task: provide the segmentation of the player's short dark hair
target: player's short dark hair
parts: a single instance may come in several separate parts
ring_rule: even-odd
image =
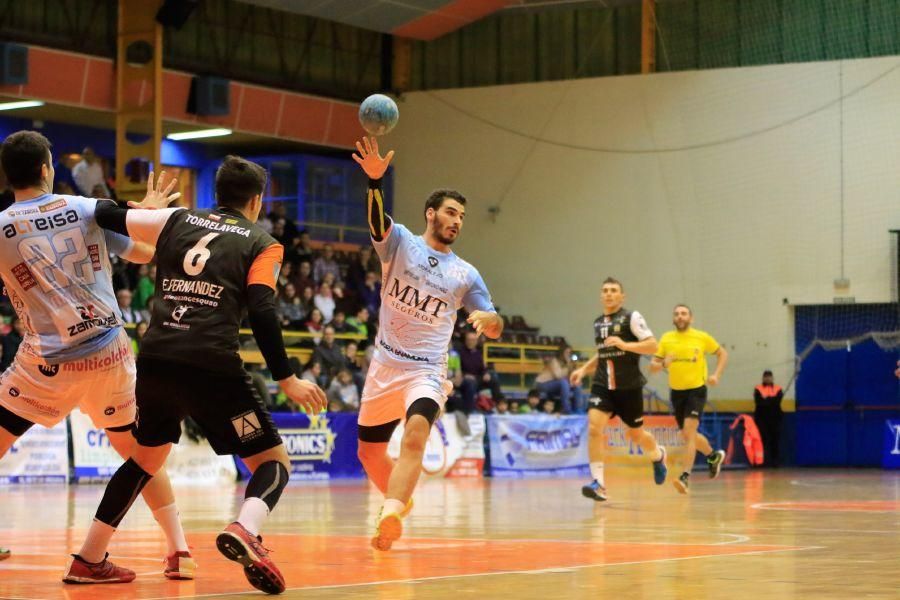
[[[215,184],[216,199],[219,205],[232,208],[241,209],[245,207],[253,197],[262,193],[266,186],[267,176],[265,169],[261,166],[238,156],[228,155],[216,171]]]
[[[621,291],[624,292],[624,287],[620,281],[612,277],[608,277],[602,282],[602,286],[603,285],[611,284],[618,285]]]
[[[446,199],[452,199],[465,206],[466,202],[466,198],[458,191],[450,189],[439,189],[432,192],[427,199],[425,204],[424,213],[429,209],[439,210]]]
[[[42,183],[41,168],[44,164],[50,167],[50,152],[51,144],[48,139],[39,132],[23,130],[11,134],[5,139],[0,148],[0,162],[5,173],[10,186],[14,189],[24,189],[38,186]]]
[[[682,307],[687,309],[690,315],[692,315],[692,309],[687,304],[683,303],[678,303],[680,304],[676,304],[673,308],[673,310]]]

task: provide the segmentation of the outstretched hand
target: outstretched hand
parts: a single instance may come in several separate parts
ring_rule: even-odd
[[[379,152],[378,144],[376,138],[374,137],[364,137],[362,143],[357,140],[356,145],[358,153],[354,153],[352,157],[362,168],[369,178],[374,179],[381,179],[386,171],[394,155],[394,150],[389,151],[386,156],[382,158]]]
[[[150,171],[147,182],[147,192],[144,198],[141,202],[130,201],[126,204],[131,208],[140,209],[159,209],[166,208],[181,196],[180,192],[171,193],[177,183],[177,179],[173,178],[164,188],[166,171],[161,172],[158,180],[154,183],[154,172]]]

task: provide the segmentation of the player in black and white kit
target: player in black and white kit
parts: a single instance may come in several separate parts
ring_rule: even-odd
[[[643,385],[647,382],[639,367],[640,355],[651,355],[656,352],[657,342],[642,315],[636,311],[630,311],[624,307],[625,294],[621,282],[609,276],[603,283],[600,294],[605,313],[594,321],[594,331],[598,354],[570,375],[572,385],[579,385],[586,374],[594,370],[588,411],[589,427],[588,449],[592,481],[581,489],[584,496],[599,501],[607,500],[603,471],[604,429],[611,418],[619,416],[627,428],[626,434],[630,441],[640,446],[644,453],[652,459],[655,483],[659,485],[664,484],[667,473],[665,448],[657,444],[653,435],[643,429]]]
[[[244,369],[239,354],[239,327],[246,312],[255,337],[272,375],[286,395],[309,413],[316,414],[325,408],[325,395],[316,385],[297,379],[289,365],[275,308],[276,283],[283,255],[283,247],[256,225],[267,177],[263,167],[238,157],[228,156],[216,172],[216,210],[196,211],[183,209],[127,210],[110,203],[97,207],[97,224],[157,248],[157,289],[159,294],[137,364],[137,450],[110,480],[85,543],[75,561],[86,555],[103,558],[110,538],[139,491],[163,465],[173,443],[179,441],[182,420],[189,415],[198,423],[216,453],[239,455],[252,473],[239,516],[217,538],[218,549],[228,558],[241,564],[251,585],[267,593],[282,593],[286,587],[282,576],[262,545],[258,530],[288,483],[290,463],[279,433]],[[109,563],[111,569],[118,569],[133,578],[134,573]]]

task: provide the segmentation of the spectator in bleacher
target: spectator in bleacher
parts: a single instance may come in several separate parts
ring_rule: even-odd
[[[78,195],[74,187],[64,181],[60,181],[56,180],[53,185],[53,189],[52,193],[60,195]]]
[[[301,290],[300,295],[301,303],[306,314],[309,315],[315,307],[314,302],[314,287],[309,286],[295,289]]]
[[[132,303],[135,309],[144,310],[148,308],[149,299],[154,295],[155,291],[156,265],[152,264],[141,264],[138,271],[140,277],[134,290]]]
[[[481,389],[490,389],[492,401],[496,402],[503,397],[496,373],[486,368],[483,357],[482,349],[479,343],[479,335],[473,331],[468,331],[465,336],[463,348],[459,350],[463,380],[461,384],[462,410],[468,415],[476,408],[477,394]]]
[[[505,415],[510,414],[509,404],[506,399],[500,399],[497,403],[495,408],[496,414],[501,415]]]
[[[553,399],[548,398],[543,401],[541,413],[551,415],[556,414],[560,414],[556,410],[556,405]]]
[[[322,339],[313,352],[312,359],[322,365],[321,387],[325,388],[330,380],[335,376],[338,371],[344,367],[344,354],[342,348],[336,341],[334,328],[329,325],[324,328]]]
[[[580,413],[585,411],[583,396],[580,386],[571,386],[568,373],[558,356],[546,356],[543,360],[543,370],[536,376],[535,383],[537,388],[545,398],[553,396],[560,400],[560,406],[563,414]]]
[[[286,205],[282,202],[275,202],[272,207],[272,211],[269,215],[270,220],[275,223],[281,220],[284,240],[288,243],[282,244],[286,247],[292,245],[292,240],[298,236],[298,232],[297,227],[293,220],[288,216]]]
[[[149,314],[132,306],[132,301],[133,295],[131,291],[127,289],[120,289],[116,294],[117,303],[123,319],[124,323],[137,323],[149,321]]]
[[[347,324],[354,329],[353,333],[359,333],[369,339],[369,327],[370,311],[364,306],[359,308],[355,315],[347,319]]]
[[[319,385],[319,379],[322,373],[322,368],[321,364],[311,359],[307,364],[300,377],[303,380]]]
[[[289,283],[293,283],[294,267],[293,263],[285,260],[281,266],[276,283],[278,288],[283,289]]]
[[[72,175],[80,195],[95,198],[110,198],[111,194],[109,189],[106,184],[105,177],[102,165],[91,147],[85,147],[82,153],[82,160],[73,167],[72,171]]]
[[[335,300],[333,296],[332,288],[326,283],[322,283],[319,287],[318,292],[314,298],[314,306],[320,310],[325,321],[326,322],[330,322],[333,318],[336,306]]]
[[[325,325],[321,311],[315,307],[308,313],[308,317],[306,323],[306,328],[308,332],[314,335],[313,343],[317,345],[320,341],[322,331]]]
[[[523,414],[534,413],[538,412],[541,402],[541,394],[537,389],[533,388],[529,390],[526,400],[519,408],[519,413]]]
[[[303,329],[306,317],[300,298],[297,296],[295,287],[292,283],[288,283],[284,287],[279,297],[278,313],[282,323],[282,327],[290,329]]]
[[[333,318],[329,325],[334,328],[335,332],[339,334],[356,333],[356,329],[349,324],[347,322],[344,311],[340,310],[336,310]]]
[[[276,219],[273,221],[272,228],[270,234],[274,239],[284,246],[287,246],[288,239],[286,238],[285,231],[285,219]]]
[[[149,321],[142,321],[135,326],[135,334],[131,341],[133,353],[136,357],[141,349],[140,348],[149,325]]]
[[[311,263],[305,260],[300,262],[299,261],[297,268],[293,269],[292,282],[297,290],[301,292],[307,287],[314,289],[316,287],[314,279],[312,277],[312,270]]]
[[[370,314],[377,315],[379,311],[381,303],[381,282],[377,274],[373,270],[366,273],[362,288],[359,291],[359,300],[362,305],[367,308]]]
[[[314,252],[311,245],[310,234],[305,229],[300,231],[292,244],[291,252],[298,262],[309,262],[311,265],[314,258]]]
[[[329,401],[339,400],[346,409],[350,409],[357,412],[359,408],[360,396],[359,391],[349,370],[345,369],[341,369],[337,373],[328,387],[327,394]]]
[[[349,371],[352,375],[354,382],[361,393],[365,378],[365,372],[362,367],[362,361],[359,355],[357,342],[352,341],[348,341],[343,350],[344,354],[344,361],[343,368]]]
[[[367,272],[380,273],[380,262],[374,255],[371,247],[367,245],[361,248],[358,254],[354,255],[354,259],[348,267],[347,278],[348,287],[358,294],[362,289],[365,283]]]
[[[334,275],[334,281],[341,281],[340,267],[335,258],[334,249],[332,245],[326,243],[323,247],[322,255],[315,260],[313,267],[313,276],[316,282],[320,282],[324,281],[326,273],[330,273]]]

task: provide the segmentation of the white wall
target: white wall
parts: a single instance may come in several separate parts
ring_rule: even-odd
[[[400,101],[401,123],[382,145],[396,149],[395,217],[416,229],[421,226],[423,200],[434,187],[457,187],[470,198],[466,224],[455,251],[480,268],[497,302],[507,314],[522,314],[549,334],[563,334],[574,344],[591,345],[591,323],[599,311],[598,288],[607,274],[622,279],[629,297],[627,306],[642,311],[658,335],[670,327],[671,305],[684,301],[694,308],[697,325],[710,331],[732,351],[732,366],[713,398],[747,398],[763,369],[771,366],[782,383],[790,376],[794,356],[791,312],[782,299],[794,304],[833,301],[833,280],[840,276],[841,234],[840,71],[843,67],[845,270],[857,302],[890,302],[890,228],[900,228],[900,57],[877,59],[705,71],[413,93]],[[529,136],[593,149],[587,150],[534,141]],[[486,209],[500,202],[501,212],[493,223]]]

